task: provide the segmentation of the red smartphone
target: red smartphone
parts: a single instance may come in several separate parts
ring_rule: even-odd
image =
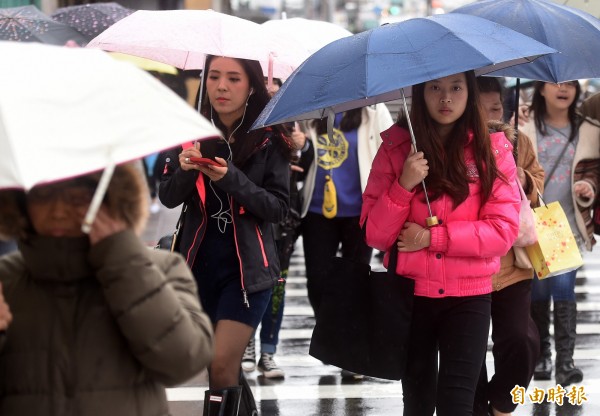
[[[201,157],[190,157],[190,162],[201,165],[212,165],[221,167],[223,165],[221,165],[213,159]]]

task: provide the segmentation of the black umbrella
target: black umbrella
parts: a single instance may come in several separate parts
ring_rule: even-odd
[[[64,45],[69,41],[73,41],[80,45],[86,44],[87,40],[80,34],[72,28],[66,25],[53,20],[34,6],[30,5],[18,7],[0,9],[0,40],[4,40],[28,42],[37,42],[55,45]]]
[[[95,3],[65,7],[57,9],[51,16],[55,21],[68,25],[87,38],[88,41],[92,39],[112,25],[123,18],[134,12],[136,10],[126,8],[115,2],[107,2],[103,3]]]

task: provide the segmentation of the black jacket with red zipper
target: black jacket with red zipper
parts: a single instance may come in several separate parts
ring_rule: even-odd
[[[275,242],[273,225],[281,221],[285,216],[289,208],[289,160],[278,150],[269,137],[272,133],[265,132],[265,139],[240,170],[229,161],[227,174],[221,180],[212,183],[228,193],[232,211],[236,249],[241,267],[241,280],[242,290],[252,293],[273,287],[280,277],[280,269]],[[191,269],[205,232],[207,219],[205,208],[196,186],[199,171],[185,171],[180,169],[178,156],[183,149],[179,147],[163,153],[157,163],[164,163],[164,169],[158,193],[161,202],[168,208],[174,208],[182,204],[186,206],[179,243],[179,249]]]

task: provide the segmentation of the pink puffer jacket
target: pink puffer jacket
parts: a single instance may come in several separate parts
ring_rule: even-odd
[[[498,168],[505,176],[508,181],[498,178],[494,183],[492,193],[485,205],[480,205],[480,184],[476,182],[470,185],[470,194],[464,202],[453,210],[451,198],[443,196],[431,202],[432,213],[439,219],[439,225],[431,228],[431,243],[430,248],[408,253],[399,253],[396,273],[415,279],[415,295],[436,298],[451,296],[473,296],[492,292],[491,276],[499,270],[501,256],[505,255],[518,235],[520,194],[515,182],[516,170],[511,144],[503,132],[490,134]],[[398,179],[411,146],[409,132],[395,125],[381,134],[383,141],[374,161],[363,197],[361,225],[366,224],[366,241],[372,247],[387,251],[395,243],[404,223],[408,221],[425,226],[429,212],[423,199],[422,190],[409,192],[399,185]],[[465,160],[469,173],[477,175],[472,152],[470,142],[465,148]],[[386,255],[386,266],[390,256]]]

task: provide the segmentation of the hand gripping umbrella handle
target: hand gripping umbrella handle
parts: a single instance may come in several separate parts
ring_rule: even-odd
[[[84,233],[88,234],[91,230],[92,226],[105,195],[107,189],[113,174],[115,167],[115,163],[110,163],[104,170],[101,177],[87,212],[84,218],[81,229]]]

